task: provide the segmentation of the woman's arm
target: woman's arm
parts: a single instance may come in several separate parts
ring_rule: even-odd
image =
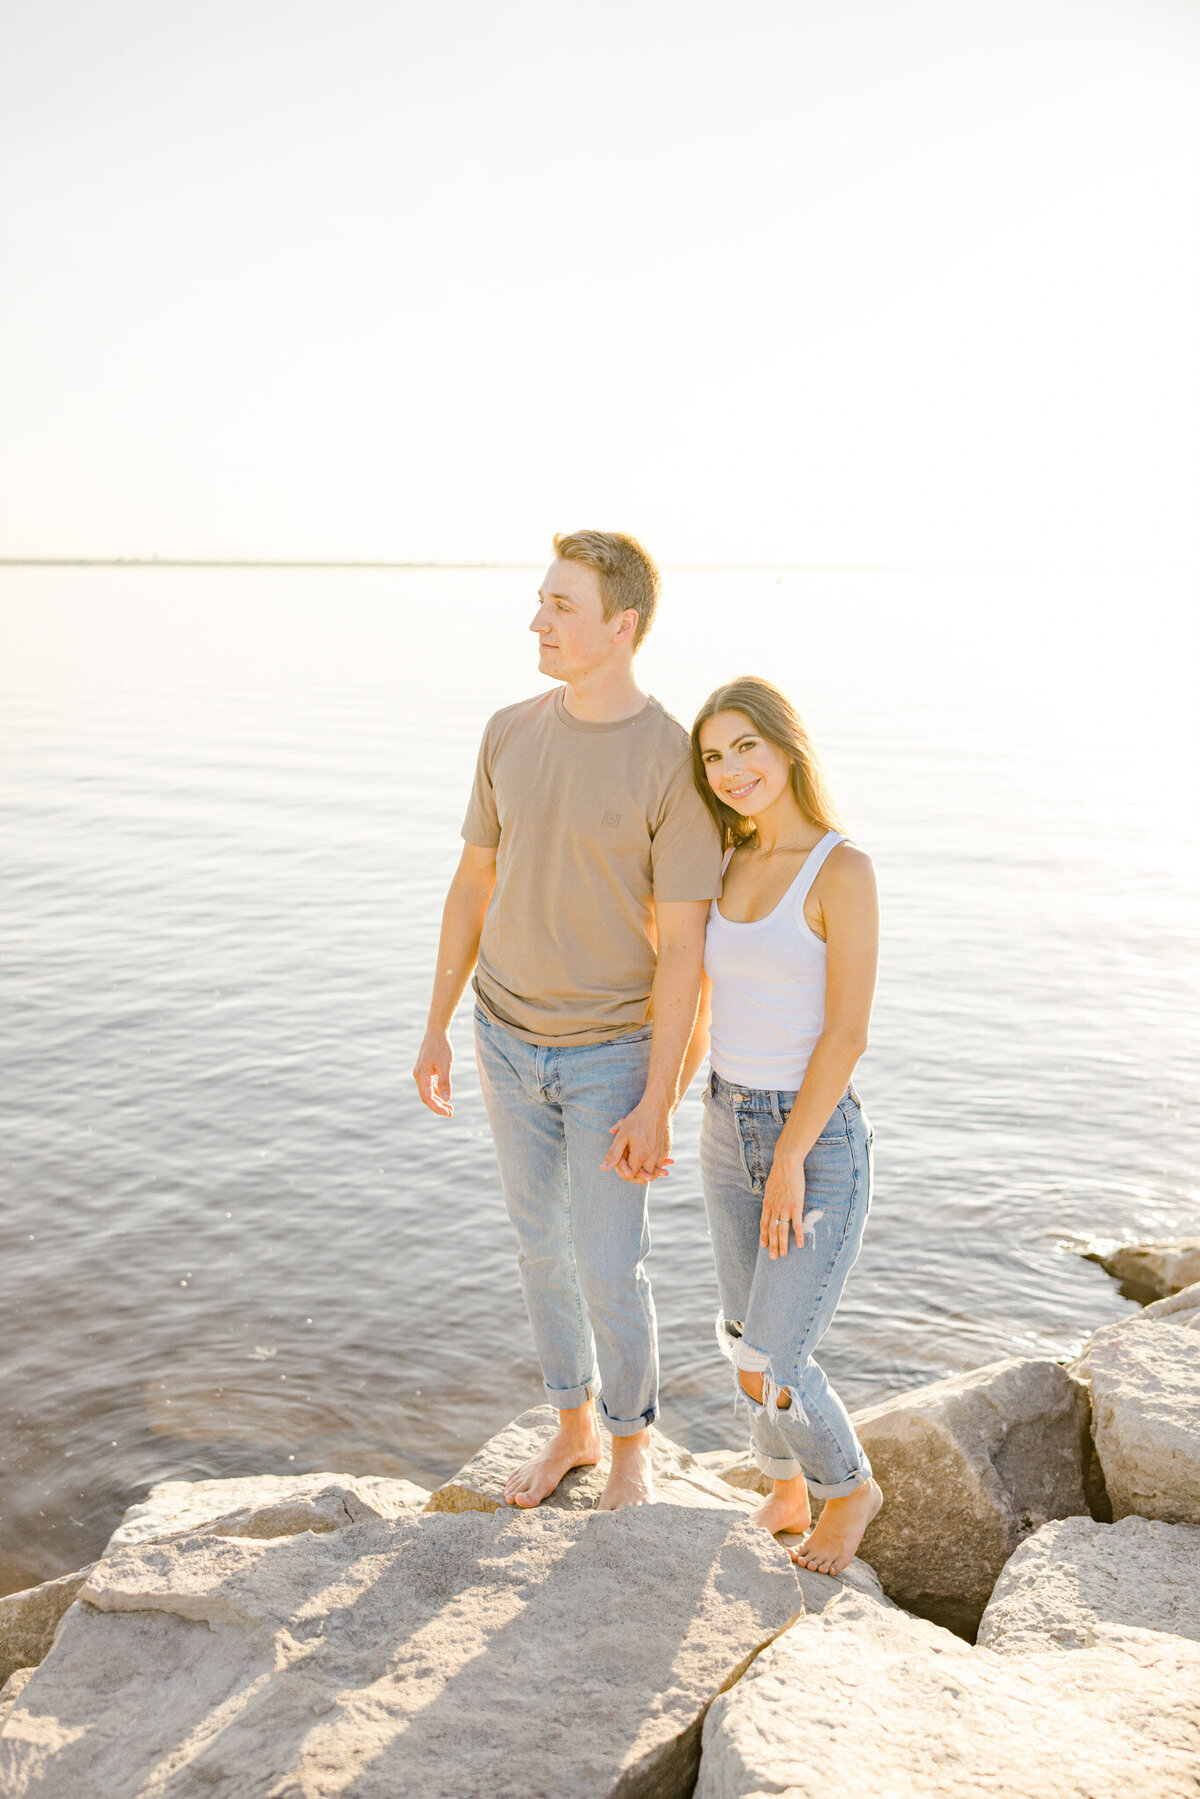
[[[789,1228],[795,1231],[797,1245],[803,1245],[804,1160],[827,1123],[867,1045],[869,1021],[877,970],[879,922],[877,890],[872,862],[865,852],[846,844],[831,855],[821,876],[820,905],[827,949],[824,1027],[811,1056],[796,1102],[780,1136],[764,1196],[760,1240],[773,1259],[788,1252]]]
[[[688,1090],[697,1071],[708,1053],[711,1018],[711,983],[708,976],[702,973],[699,1006],[695,1025],[685,1056],[681,1072],[678,1091],[680,1100]]]

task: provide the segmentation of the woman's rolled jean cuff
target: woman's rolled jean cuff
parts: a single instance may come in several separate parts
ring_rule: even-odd
[[[774,1481],[797,1479],[804,1473],[798,1462],[793,1460],[783,1460],[769,1457],[759,1451],[751,1443],[751,1455],[759,1470]]]
[[[872,1478],[871,1468],[868,1461],[865,1465],[865,1472],[856,1472],[838,1483],[824,1483],[806,1477],[806,1484],[811,1495],[822,1500],[848,1496]]]
[[[848,1496],[873,1477],[871,1465],[864,1453],[861,1467],[838,1482],[822,1482],[804,1474],[806,1485],[811,1495],[823,1500]],[[759,1470],[773,1480],[793,1480],[805,1473],[798,1461],[771,1458],[751,1444],[751,1454]],[[749,1404],[754,1407],[752,1399]]]

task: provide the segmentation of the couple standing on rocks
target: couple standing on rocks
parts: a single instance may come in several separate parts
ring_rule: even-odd
[[[883,1500],[848,1415],[814,1358],[858,1251],[871,1194],[871,1135],[850,1078],[865,1044],[877,962],[878,910],[872,862],[839,832],[820,765],[799,717],[770,682],[747,676],[719,688],[702,707],[690,735],[634,681],[634,657],[655,616],[659,573],[641,545],[623,534],[583,531],[558,537],[531,626],[552,690],[497,712],[485,730],[463,832],[464,848],[445,903],[430,1017],[413,1076],[425,1106],[451,1116],[449,1025],[474,969],[477,1060],[547,1399],[560,1413],[557,1433],[507,1481],[508,1503],[536,1507],[572,1468],[601,1461],[600,1419],[611,1436],[611,1473],[598,1505],[609,1510],[653,1500],[649,1428],[657,1414],[657,1328],[648,1274],[647,1188],[671,1167],[671,1115],[709,1051],[701,1146],[702,1179],[722,1304],[717,1333],[752,1418],[752,1451],[774,1488],[753,1517],[769,1532],[808,1533],[793,1559],[816,1572],[841,1572]],[[809,1491],[825,1502],[812,1528]]]

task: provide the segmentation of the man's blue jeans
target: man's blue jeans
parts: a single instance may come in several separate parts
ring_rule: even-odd
[[[646,1186],[630,1183],[599,1166],[613,1144],[609,1129],[641,1101],[648,1069],[652,1029],[647,1027],[607,1043],[563,1048],[529,1044],[475,1008],[477,1060],[508,1211],[518,1236],[520,1277],[548,1401],[562,1411],[576,1408],[600,1391],[599,1416],[612,1435],[633,1436],[657,1416],[658,1365],[655,1311],[644,1261],[650,1249]]]

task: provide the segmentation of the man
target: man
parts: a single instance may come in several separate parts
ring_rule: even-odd
[[[451,1116],[449,1024],[475,964],[476,1053],[507,1205],[518,1236],[520,1276],[547,1397],[559,1412],[559,1427],[543,1452],[514,1471],[505,1489],[508,1503],[536,1507],[572,1468],[602,1459],[594,1397],[612,1441],[611,1472],[599,1505],[608,1510],[653,1499],[648,1430],[657,1413],[657,1344],[653,1301],[643,1263],[649,1248],[646,1189],[668,1163],[681,1068],[696,1016],[707,910],[720,888],[720,851],[714,826],[691,781],[688,735],[635,681],[632,661],[654,618],[660,578],[642,546],[621,534],[584,531],[557,537],[531,628],[539,639],[539,669],[559,685],[494,715],[485,731],[463,833],[465,847],[446,900],[428,1027],[413,1074],[423,1102],[438,1115]]]

